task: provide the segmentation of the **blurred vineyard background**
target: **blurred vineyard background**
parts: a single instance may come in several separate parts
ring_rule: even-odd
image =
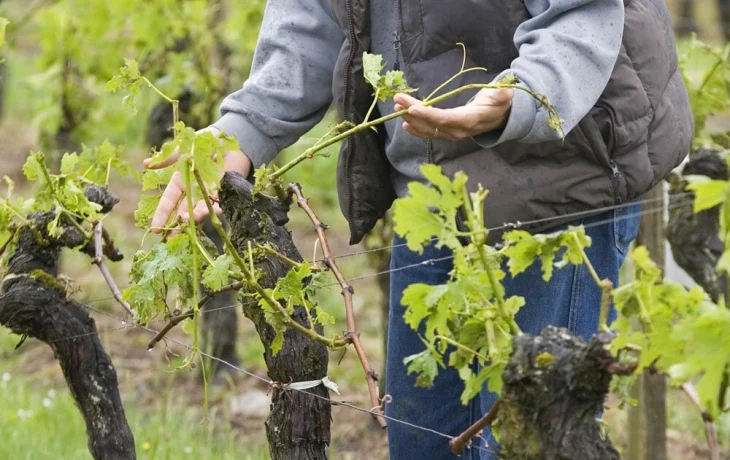
[[[29,151],[43,150],[52,158],[65,151],[75,151],[107,141],[123,150],[125,158],[141,171],[141,161],[165,139],[170,122],[166,105],[151,92],[141,92],[134,111],[123,105],[120,97],[103,92],[104,85],[128,56],[139,61],[141,71],[165,92],[180,99],[184,121],[195,127],[203,127],[215,120],[221,98],[241,85],[248,73],[266,0],[228,1],[200,0],[0,0],[0,16],[8,17],[7,44],[0,53],[0,175],[14,178],[20,193],[33,193],[23,187],[21,168]],[[213,458],[268,459],[263,426],[269,403],[266,387],[234,369],[218,369],[209,389],[210,408],[203,411],[203,382],[198,371],[175,371],[186,350],[171,344],[146,352],[150,333],[126,326],[101,314],[95,315],[100,335],[117,368],[124,402],[141,459]],[[15,350],[21,338],[1,330],[0,339],[0,459],[89,459],[83,423],[68,393],[59,367],[48,347],[30,340]],[[341,260],[345,276],[354,279],[356,310],[364,344],[376,369],[383,364],[387,275],[374,275],[388,269],[388,251],[374,251]],[[337,256],[389,245],[390,237],[388,223],[382,224],[360,247],[347,247],[347,227],[339,212],[335,190],[336,147],[331,149],[331,157],[305,163],[294,174],[323,220],[331,226],[332,247]],[[259,375],[265,375],[260,340],[237,308],[221,308],[235,303],[235,299],[221,299],[206,317],[209,351]],[[368,416],[334,407],[332,459],[387,459],[386,437]],[[111,189],[123,199],[107,225],[127,258],[110,268],[122,288],[133,256],[145,233],[133,225],[140,188],[131,176],[111,179]],[[681,394],[668,393],[669,459],[706,458],[702,418]],[[679,33],[686,37],[693,32],[709,43],[722,44],[729,28],[715,0],[679,1],[668,1]],[[84,256],[67,252],[61,270],[78,289],[76,296],[95,308],[115,314],[119,311],[102,279]],[[357,360],[332,353],[329,376],[340,386],[342,398],[360,406],[368,406],[367,390]],[[305,216],[294,211],[291,226],[302,254],[313,254],[315,235]],[[620,447],[626,444],[626,416],[612,400],[606,414],[607,430]],[[333,331],[346,329],[338,286],[320,291],[321,304],[338,319]],[[281,160],[291,157],[322,135],[334,118],[330,115],[311,133],[281,155]],[[730,452],[730,418],[717,423],[724,452]],[[716,116],[707,123],[727,132],[728,121]],[[191,340],[181,330],[171,335],[186,344]]]

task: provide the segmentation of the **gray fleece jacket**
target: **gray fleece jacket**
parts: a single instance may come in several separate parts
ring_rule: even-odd
[[[323,118],[332,100],[332,74],[344,36],[333,19],[326,0],[268,0],[250,76],[241,89],[228,96],[221,105],[222,117],[213,125],[236,138],[255,168],[271,162],[280,151],[292,144]],[[569,132],[592,108],[605,88],[618,55],[623,31],[624,11],[623,0],[524,0],[532,18],[521,25],[515,33],[514,42],[520,53],[509,70],[534,92],[546,94],[564,121],[564,131]],[[474,140],[486,148],[512,139],[528,144],[555,139],[558,133],[547,126],[545,109],[536,106],[528,94],[517,90],[507,123],[503,130],[483,135]],[[386,122],[386,153],[392,166],[394,188],[399,196],[406,195],[408,182],[421,179],[419,167],[427,160],[425,141],[402,131],[400,120]],[[390,70],[398,59],[396,2],[389,0],[371,0],[372,32],[372,52],[383,56]],[[379,111],[383,116],[393,112],[393,101],[379,102]]]

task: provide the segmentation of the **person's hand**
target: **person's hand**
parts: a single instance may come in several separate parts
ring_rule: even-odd
[[[404,120],[403,129],[413,135],[424,139],[441,139],[455,141],[482,134],[504,127],[507,121],[515,91],[511,88],[504,89],[481,89],[472,101],[463,106],[450,109],[442,109],[424,106],[422,101],[406,94],[397,94],[394,98],[396,112],[408,108],[408,114],[403,116]]]
[[[171,215],[176,212],[178,217],[185,221],[189,220],[190,216],[187,200],[183,199],[185,191],[180,172],[176,171],[173,175],[162,195],[150,225],[153,231],[159,233],[167,224]],[[220,172],[221,178],[225,171],[235,171],[247,177],[251,169],[251,163],[247,156],[241,150],[225,151],[223,157],[224,167]],[[208,216],[209,212],[204,200],[200,200],[194,207],[192,214],[195,222],[199,222]],[[166,167],[175,163],[179,157],[179,152],[176,152],[167,159],[160,163],[151,165],[151,157],[143,161],[146,168],[157,169]],[[212,126],[199,131],[204,132],[208,131],[218,136],[221,132]],[[214,211],[219,215],[222,211],[217,202],[217,196],[213,205]]]

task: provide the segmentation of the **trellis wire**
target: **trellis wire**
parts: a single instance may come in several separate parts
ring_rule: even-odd
[[[490,232],[512,228],[519,228],[526,225],[531,225],[561,220],[568,218],[578,218],[598,214],[609,211],[634,206],[638,203],[630,202],[585,211],[581,211],[552,217],[532,220],[524,222],[518,221],[511,223],[506,223],[486,230]],[[385,246],[356,252],[333,257],[336,259],[348,258],[365,254],[406,246],[405,242],[395,245]],[[694,192],[681,192],[674,194],[667,195],[671,198],[675,197],[680,198],[693,195]],[[642,204],[652,203],[664,200],[663,197],[643,200]]]
[[[592,228],[640,216],[686,207],[694,204],[694,200],[680,202],[673,205],[644,209],[639,212],[587,224],[582,227],[586,228]],[[421,266],[428,265],[452,259],[452,255],[438,258],[428,259],[421,262],[379,272],[354,277],[344,280],[349,283]],[[590,212],[584,212],[569,214],[549,219],[554,220],[568,218],[577,215],[588,215],[627,207],[636,205],[636,203],[628,203],[604,208]],[[202,316],[218,311],[255,304],[257,301],[238,303],[212,309],[203,309],[198,313]],[[95,303],[114,300],[113,296],[89,301],[82,301],[86,303]],[[518,226],[518,224],[505,224],[487,230],[491,231]],[[324,288],[340,286],[339,281],[317,286],[319,288]],[[391,249],[407,245],[403,243],[378,249],[378,250]],[[537,221],[527,221],[520,225],[525,225],[544,222],[549,220],[544,219]],[[693,192],[688,192],[670,195],[670,197],[684,197]],[[348,257],[368,253],[362,252],[338,257]],[[643,202],[650,203],[661,199],[654,199]],[[711,196],[706,198],[708,201],[718,196]],[[167,320],[156,320],[152,323],[163,322]]]
[[[383,414],[374,414],[371,409],[366,409],[347,402],[334,401],[330,399],[310,392],[289,387],[286,391],[295,391],[307,394],[311,396],[324,401],[334,406],[342,406],[360,412],[385,418],[386,420],[443,437],[452,441],[455,437],[424,426],[422,426]],[[265,383],[271,387],[278,383],[266,378],[244,369],[224,360],[199,350],[195,351],[202,356],[227,366],[243,374]],[[121,322],[127,326],[139,328],[156,335],[160,332],[146,326],[133,323],[130,325],[126,324],[126,320],[104,311],[87,305],[82,305],[87,309]],[[169,337],[166,337],[167,340],[188,350],[193,351],[194,347]],[[470,445],[466,447],[495,453],[494,450],[475,445]]]
[[[635,203],[627,203],[584,212],[573,213],[555,217],[524,222],[518,222],[488,229],[490,231],[512,228],[519,228],[524,225],[549,222],[554,220],[591,215],[635,205]],[[115,328],[59,339],[57,341],[77,338],[122,330],[139,328],[151,333],[157,334],[159,332],[149,327],[134,323],[129,323],[124,319],[86,304],[80,303],[82,307],[121,322],[123,326]],[[680,202],[673,205],[644,209],[637,213],[633,213],[584,225],[583,228],[592,228],[639,216],[681,208],[687,206],[694,205],[694,200]],[[453,255],[439,258],[425,260],[419,263],[380,272],[351,278],[345,281],[352,282],[442,261],[452,259]],[[273,381],[241,368],[221,359],[204,352],[196,350],[202,356],[228,366],[233,369],[270,385],[275,385]],[[421,426],[382,414],[381,416],[390,421],[437,435],[452,440],[454,437],[430,428]],[[372,414],[371,410],[359,407],[346,402],[339,402],[328,399],[304,390],[289,389],[289,391],[297,391],[305,393],[328,402],[333,405],[346,407],[360,412]],[[206,310],[201,310],[201,314],[210,313],[244,305],[243,302],[222,307]],[[192,347],[170,337],[164,339],[192,351]],[[113,300],[113,296],[106,298],[86,301],[86,303],[100,302],[106,300]],[[669,196],[673,197],[682,197],[692,194],[687,192]],[[321,288],[340,285],[338,282],[319,286]],[[472,444],[469,448],[492,451]],[[653,200],[645,200],[643,204],[665,199],[658,198]],[[378,249],[382,250],[402,246],[402,244]],[[163,322],[167,320],[156,320],[151,323]],[[358,254],[353,254],[339,257],[351,257]],[[716,198],[708,196],[708,200]],[[255,300],[247,304],[257,303]],[[374,251],[370,250],[361,254]]]

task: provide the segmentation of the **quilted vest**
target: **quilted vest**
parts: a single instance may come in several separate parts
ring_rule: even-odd
[[[549,225],[537,223],[523,227],[534,232],[562,223],[559,216],[577,212],[586,212],[636,199],[664,179],[689,153],[694,129],[687,91],[679,71],[672,25],[664,0],[625,0],[625,19],[622,46],[610,80],[594,107],[563,140],[524,145],[514,140],[491,148],[482,148],[470,138],[458,142],[434,140],[427,143],[427,160],[441,166],[449,176],[462,169],[469,175],[469,187],[475,189],[478,183],[491,192],[483,210],[487,228],[507,223],[551,219]],[[495,75],[508,68],[518,54],[512,38],[518,26],[531,17],[522,0],[399,0],[402,68],[410,85],[419,89],[418,95],[425,96],[460,69],[463,54],[457,43],[464,43],[468,51],[467,66],[484,66]],[[390,166],[384,152],[384,132],[366,130],[344,141],[338,161],[337,182],[341,208],[350,225],[352,245],[358,243],[390,207],[395,196],[390,180]],[[330,7],[346,38],[335,69],[333,92],[340,118],[360,124],[372,103],[372,89],[363,78],[362,54],[370,48],[370,13],[368,0],[330,0]],[[445,92],[468,83],[486,83],[492,79],[482,73],[466,73],[447,87]],[[464,105],[475,93],[465,92],[438,105],[443,108]],[[489,239],[493,243],[500,233],[492,232]]]

